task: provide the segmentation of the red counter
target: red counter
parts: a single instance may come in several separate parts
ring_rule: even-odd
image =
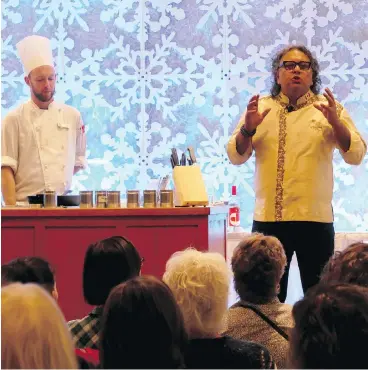
[[[79,318],[88,313],[91,307],[84,303],[82,289],[82,273],[85,251],[90,244],[104,238],[116,235],[121,235],[131,240],[145,260],[142,270],[142,274],[150,274],[161,277],[164,271],[166,262],[173,252],[192,246],[200,250],[207,250],[219,252],[225,256],[226,246],[226,229],[227,207],[191,207],[189,208],[143,209],[3,209],[2,214],[1,259],[3,264],[19,256],[39,256],[48,260],[56,270],[56,277],[59,294],[59,302],[67,320],[74,318]]]

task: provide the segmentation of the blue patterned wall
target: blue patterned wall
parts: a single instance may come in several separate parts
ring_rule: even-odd
[[[56,98],[76,107],[82,112],[87,128],[89,169],[75,176],[73,189],[117,189],[123,191],[135,188],[144,189],[151,180],[170,173],[169,149],[174,146],[182,150],[194,144],[210,192],[217,199],[227,199],[232,184],[238,185],[242,210],[242,225],[248,229],[252,218],[254,197],[253,184],[254,160],[240,167],[229,164],[225,149],[228,138],[252,94],[266,94],[269,87],[269,60],[276,50],[292,42],[303,43],[310,47],[318,57],[323,70],[323,85],[330,87],[336,96],[348,109],[364,137],[368,139],[368,2],[364,0],[347,1],[335,0],[136,0],[3,0],[2,8],[2,116],[29,97],[29,91],[23,80],[22,67],[16,55],[15,44],[26,35],[37,34],[51,37],[59,76]],[[334,202],[336,229],[342,231],[367,231],[368,226],[368,160],[358,167],[347,166],[336,152]]]

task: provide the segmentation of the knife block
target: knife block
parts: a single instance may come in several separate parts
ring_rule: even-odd
[[[208,205],[208,196],[206,190],[205,184],[200,169],[200,167],[196,165],[190,166],[178,166],[174,167],[173,174],[175,206],[203,206]]]

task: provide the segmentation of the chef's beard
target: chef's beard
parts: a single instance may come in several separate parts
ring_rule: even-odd
[[[34,89],[32,87],[33,93],[39,101],[43,102],[47,102],[51,100],[53,97],[55,93],[55,89],[52,91],[50,95],[46,96],[45,97],[44,93],[36,93]]]

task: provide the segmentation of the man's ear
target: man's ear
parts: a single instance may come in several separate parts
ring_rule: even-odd
[[[29,76],[25,76],[24,79],[24,80],[29,87],[30,85],[30,77]]]
[[[58,291],[56,285],[56,281],[54,287],[54,288],[52,292],[52,294],[53,298],[57,301],[59,296],[58,293]]]

